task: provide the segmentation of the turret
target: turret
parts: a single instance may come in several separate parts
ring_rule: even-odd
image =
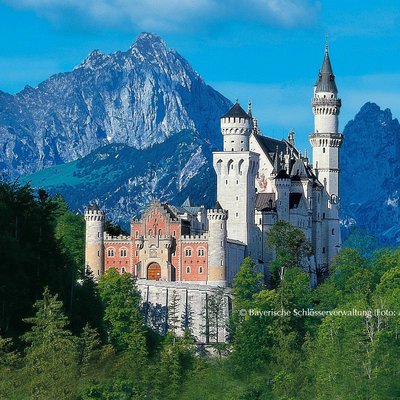
[[[217,177],[217,199],[222,208],[229,211],[229,218],[227,222],[227,231],[229,239],[238,240],[247,246],[247,255],[252,255],[253,251],[250,245],[254,236],[255,224],[255,181],[259,166],[259,154],[249,151],[249,138],[252,128],[252,119],[241,107],[237,102],[225,115],[221,117],[221,129],[224,140],[224,152],[213,152],[213,164]]]
[[[341,101],[338,97],[338,92],[331,64],[327,45],[326,44],[323,63],[318,75],[314,88],[314,95],[312,101],[312,107],[314,115],[314,131],[310,136],[310,140],[313,150],[313,169],[315,174],[324,187],[327,193],[328,202],[327,207],[326,217],[323,222],[325,232],[324,236],[323,251],[328,260],[332,259],[337,253],[341,245],[340,233],[338,204],[339,200],[339,175],[340,167],[339,150],[343,140],[343,136],[339,131],[338,117],[340,112],[341,105]]]
[[[283,168],[276,176],[274,179],[277,192],[276,207],[279,219],[289,222],[289,204],[290,194],[291,180],[289,176]]]
[[[105,214],[99,207],[97,204],[92,204],[87,207],[84,214],[86,225],[85,257],[85,270],[90,270],[93,274],[94,278],[98,279],[100,275],[104,273],[104,236]]]
[[[226,286],[226,254],[227,232],[227,226],[228,212],[222,209],[221,205],[217,202],[215,208],[207,211],[207,215],[209,227],[208,250],[208,279],[207,277],[208,284],[218,286]]]
[[[252,128],[252,119],[242,108],[237,102],[226,114],[221,117],[221,130],[224,140],[224,152],[232,151],[236,152],[241,151],[249,151],[249,139]]]

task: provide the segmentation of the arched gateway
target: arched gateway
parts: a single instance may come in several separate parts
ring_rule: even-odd
[[[160,280],[161,274],[161,268],[159,264],[155,262],[152,262],[147,268],[147,279],[150,280],[156,280],[156,281]]]

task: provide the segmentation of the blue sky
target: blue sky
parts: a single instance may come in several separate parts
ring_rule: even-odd
[[[238,97],[243,105],[251,97],[254,111],[265,134],[277,137],[285,136],[291,128],[295,128],[300,146],[307,146],[307,134],[314,128],[310,104],[313,85],[322,61],[326,34],[328,34],[331,59],[342,101],[341,130],[366,101],[374,101],[383,108],[390,107],[395,117],[400,116],[400,8],[397,0],[374,1],[340,0],[224,0],[0,0],[0,89],[12,93],[18,92],[27,84],[34,86],[54,73],[68,71],[78,64],[94,49],[110,52],[127,49],[139,32],[147,31],[159,34],[169,44],[184,56],[208,83],[232,100]]]

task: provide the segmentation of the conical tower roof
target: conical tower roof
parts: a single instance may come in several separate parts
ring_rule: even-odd
[[[245,112],[238,102],[236,102],[230,110],[224,115],[220,118],[231,118],[229,117],[236,118],[234,117],[239,118],[250,119],[249,115]]]
[[[335,76],[333,72],[329,56],[328,45],[326,45],[324,58],[321,69],[320,69],[317,80],[315,84],[316,92],[330,92],[336,94],[338,92],[335,81]]]

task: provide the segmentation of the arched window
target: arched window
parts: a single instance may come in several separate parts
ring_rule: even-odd
[[[126,268],[122,267],[121,272],[124,273],[125,273],[125,269]]]
[[[158,236],[162,236],[162,231],[160,228],[158,231]]]
[[[243,165],[244,161],[245,160],[241,159],[238,164],[238,169],[239,175],[242,175],[243,171]]]
[[[201,266],[199,266],[198,270],[199,274],[202,274],[203,272],[203,267]]]
[[[120,256],[123,257],[127,257],[127,249],[125,248],[121,248],[120,251]]]
[[[107,252],[107,256],[110,257],[114,257],[114,248],[108,248]]]
[[[192,256],[192,249],[190,248],[186,248],[185,251],[185,256],[189,257]]]
[[[203,257],[205,256],[205,249],[203,248],[199,248],[198,251],[198,256]]]
[[[187,267],[186,268],[186,273],[189,274],[191,273],[191,270],[189,266]]]
[[[332,235],[336,234],[335,233],[335,230],[333,228],[332,230]]]
[[[227,166],[227,173],[229,174],[230,172],[233,168],[233,161],[232,159],[228,161]]]

